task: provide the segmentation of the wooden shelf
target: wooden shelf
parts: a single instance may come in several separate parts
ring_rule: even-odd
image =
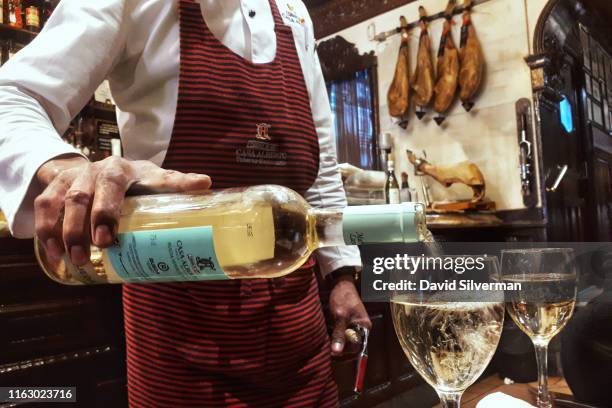
[[[26,44],[35,38],[38,33],[24,29],[15,28],[7,24],[0,24],[0,39],[8,39],[12,40]]]
[[[115,114],[115,105],[106,103],[102,103],[94,100],[91,100],[88,105],[91,108],[95,110],[105,112],[109,112],[113,114]]]

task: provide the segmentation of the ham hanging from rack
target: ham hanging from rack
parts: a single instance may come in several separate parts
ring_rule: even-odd
[[[461,67],[459,75],[460,99],[465,110],[469,112],[474,105],[473,98],[481,84],[484,71],[484,58],[481,46],[471,20],[471,10],[473,6],[473,0],[465,0],[464,4],[463,23],[461,31],[460,56]]]
[[[445,118],[444,114],[449,108],[454,100],[457,88],[459,71],[459,54],[451,35],[452,18],[456,3],[456,0],[450,0],[446,9],[443,30],[438,53],[437,68],[437,80],[434,90],[435,94],[434,105],[434,109],[439,115],[434,118],[437,124],[441,125]]]
[[[419,26],[421,31],[420,35],[416,67],[413,77],[413,81],[414,99],[416,107],[416,116],[421,120],[425,114],[425,109],[430,103],[433,97],[434,81],[434,70],[431,52],[431,41],[428,33],[427,22],[427,15],[424,7],[420,5],[419,10],[420,19]]]
[[[405,128],[407,124],[407,117],[409,105],[409,92],[410,88],[409,73],[409,38],[408,25],[406,19],[400,16],[401,30],[401,43],[393,80],[389,89],[387,97],[389,112],[391,116],[397,117],[401,118],[400,126]]]

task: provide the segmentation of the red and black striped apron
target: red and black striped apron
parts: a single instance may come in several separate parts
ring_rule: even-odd
[[[338,405],[336,387],[331,374],[329,343],[312,265],[281,279],[128,285],[124,289],[125,328],[127,341],[129,402],[131,407],[334,407]],[[178,103],[173,134],[164,164],[165,168],[211,175],[215,188],[274,183],[287,186],[303,194],[313,183],[318,173],[319,147],[307,90],[290,26],[284,25],[274,0],[270,0],[277,41],[276,57],[271,63],[254,64],[238,56],[216,39],[204,22],[199,3],[192,0],[178,0],[180,21],[180,74]]]

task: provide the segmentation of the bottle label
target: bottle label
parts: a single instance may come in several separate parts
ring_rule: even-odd
[[[388,193],[388,204],[400,204],[400,191],[397,189],[389,189],[387,195]]]
[[[40,26],[40,21],[38,8],[31,6],[26,9],[26,26],[29,27],[39,28]]]
[[[128,232],[118,234],[118,244],[107,249],[107,255],[116,273],[126,282],[181,281],[204,280],[223,280],[228,279],[217,259],[213,241],[213,228],[209,226],[194,227]]]
[[[349,245],[359,245],[371,243],[414,242],[418,241],[418,213],[423,211],[422,205],[418,203],[403,203],[405,204],[352,206],[346,207],[343,214],[343,232],[345,243]]]

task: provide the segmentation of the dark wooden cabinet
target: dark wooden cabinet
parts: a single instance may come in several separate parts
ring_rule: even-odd
[[[33,252],[32,241],[0,238],[0,351],[0,386],[77,386],[77,403],[70,406],[87,408],[98,407],[127,407],[127,394],[125,368],[125,352],[120,291],[120,287],[71,287],[58,284],[47,278],[39,268]]]
[[[536,92],[540,117],[539,130],[541,141],[541,163],[540,168],[544,185],[544,209],[547,220],[547,240],[552,241],[598,241],[609,242],[612,238],[612,179],[611,174],[612,146],[612,45],[609,41],[611,32],[609,23],[602,18],[604,6],[592,1],[582,13],[575,13],[575,3],[568,0],[551,0],[540,17],[535,31],[534,50],[546,59],[544,70],[544,87]],[[568,129],[561,119],[560,102],[564,97],[571,108],[573,129]],[[551,188],[564,165],[568,168],[556,189]]]
[[[593,209],[592,214],[593,220],[591,224],[593,225],[592,237],[594,241],[608,242],[612,242],[612,137],[605,135],[601,135],[602,141],[602,149],[596,148],[593,157],[593,179],[592,192],[590,206]],[[594,130],[599,134],[600,130]]]

